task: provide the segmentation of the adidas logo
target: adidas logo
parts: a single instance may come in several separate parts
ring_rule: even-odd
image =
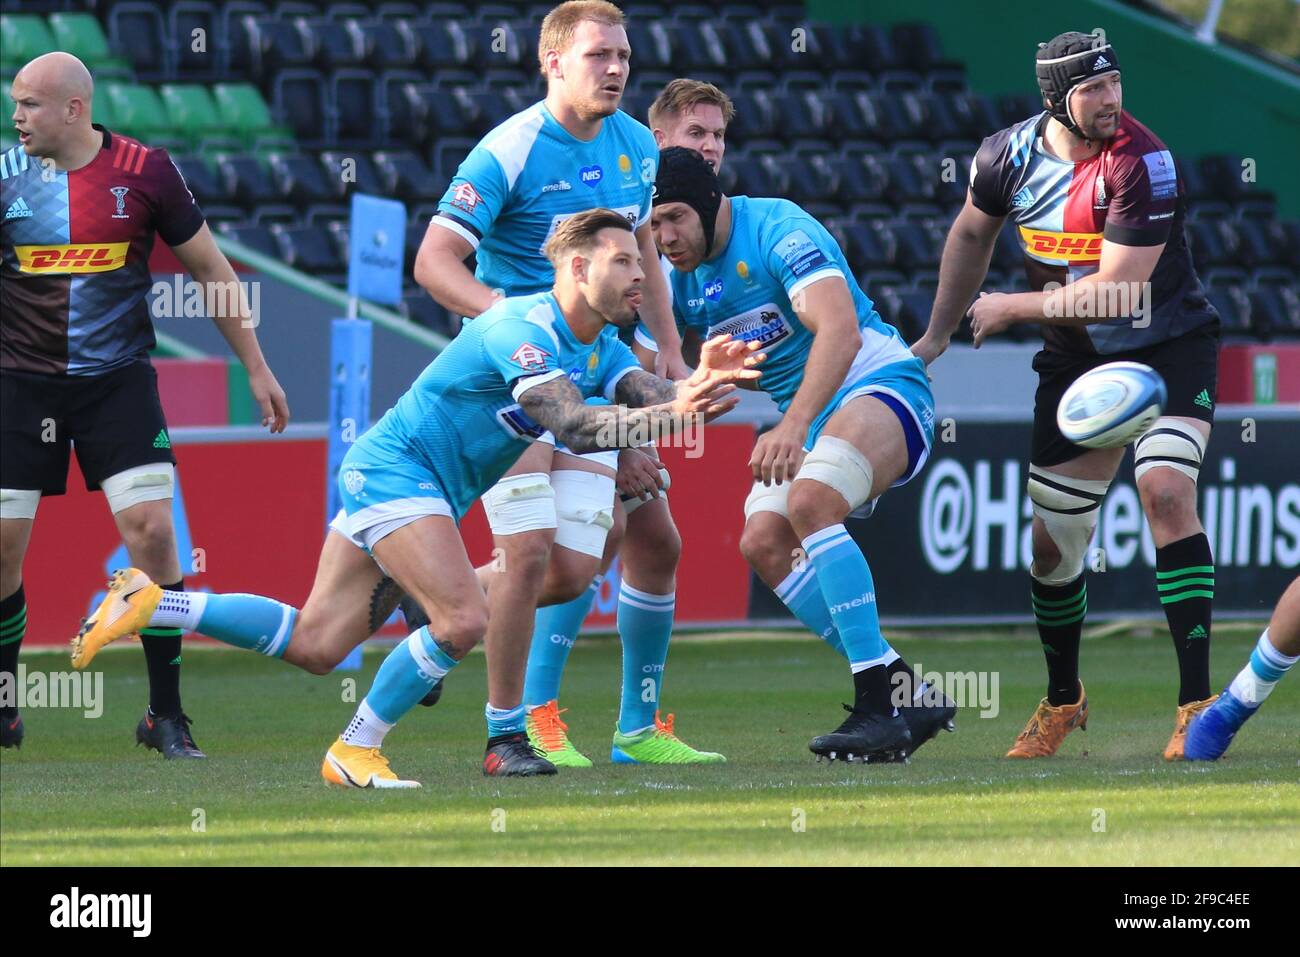
[[[1110,62],[1103,54],[1094,62],[1094,70],[1111,66]]]
[[[153,447],[161,449],[163,448],[170,449],[171,443],[165,429],[160,431],[153,441]]]
[[[1035,198],[1030,189],[1026,186],[1017,192],[1013,198],[1011,205],[1015,208],[1028,208],[1034,203]]]
[[[1197,405],[1207,409],[1212,408],[1213,402],[1206,389],[1202,389],[1193,401]]]
[[[1203,626],[1198,624],[1190,631],[1186,637],[1187,640],[1202,639],[1206,639],[1208,635],[1206,630]]]
[[[33,212],[20,195],[7,209],[4,218],[6,221],[19,218],[27,218],[32,216]]]

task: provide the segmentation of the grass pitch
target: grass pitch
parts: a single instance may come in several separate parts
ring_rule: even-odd
[[[0,757],[0,863],[6,865],[543,864],[1295,864],[1300,860],[1300,678],[1285,679],[1219,764],[1165,764],[1159,757],[1173,725],[1176,667],[1167,637],[1085,640],[1082,658],[1092,709],[1089,731],[1071,733],[1057,758],[1017,763],[1001,758],[1043,692],[1044,670],[1037,640],[1003,633],[961,641],[896,635],[900,650],[927,670],[997,672],[999,714],[960,711],[957,734],[942,734],[904,766],[817,765],[805,745],[839,723],[850,686],[842,661],[810,637],[742,634],[734,640],[678,640],[670,656],[665,698],[684,740],[728,755],[725,767],[652,768],[610,765],[607,757],[617,709],[620,653],[616,640],[584,638],[572,653],[562,696],[572,739],[597,765],[546,779],[500,781],[482,778],[484,658],[473,654],[451,677],[442,702],[433,710],[418,708],[389,737],[386,751],[399,773],[423,781],[422,791],[367,792],[329,790],[318,776],[323,753],[355,709],[343,696],[348,677],[362,697],[385,650],[367,653],[363,672],[318,678],[248,653],[188,650],[182,688],[206,762],[169,762],[132,744],[147,688],[139,649],[110,650],[95,661],[106,675],[103,717],[88,721],[79,710],[28,709],[26,745]],[[1244,663],[1253,639],[1242,632],[1214,638],[1215,689]],[[66,656],[23,655],[28,670],[68,671]]]

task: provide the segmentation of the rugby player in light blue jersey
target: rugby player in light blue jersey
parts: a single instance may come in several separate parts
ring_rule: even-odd
[[[668,481],[653,450],[578,455],[546,435],[485,495],[482,502],[501,560],[479,569],[492,608],[488,636],[490,716],[503,729],[517,722],[557,764],[581,768],[592,762],[569,743],[556,700],[564,658],[591,606],[627,529],[635,545],[624,558],[617,627],[624,651],[621,705],[610,759],[640,763],[718,762],[722,756],[687,746],[657,714],[675,609],[675,574],[681,539],[663,502],[628,527],[616,492],[654,496]],[[415,262],[415,278],[446,310],[473,319],[500,297],[543,291],[552,283],[552,268],[540,249],[557,224],[577,212],[601,205],[623,213],[636,227],[642,255],[648,263],[656,256],[648,221],[658,147],[650,130],[618,108],[629,76],[630,51],[620,9],[606,2],[566,2],[554,8],[542,21],[538,46],[539,67],[548,84],[545,98],[491,130],[463,161],[430,223]],[[646,278],[642,318],[669,346],[646,366],[674,379],[686,376],[662,274],[652,269]],[[528,630],[524,609],[541,607]],[[477,260],[473,274],[464,262],[473,253]],[[438,684],[424,703],[433,703],[442,688]]]
[[[938,692],[928,694],[881,635],[875,590],[867,560],[842,524],[849,514],[916,475],[926,462],[933,436],[933,402],[924,367],[892,327],[883,322],[853,276],[837,243],[818,222],[789,200],[723,196],[711,166],[693,149],[671,148],[661,152],[652,219],[657,244],[672,264],[673,309],[679,323],[707,337],[723,333],[761,345],[768,355],[761,384],[783,413],[780,423],[758,439],[750,463],[756,483],[745,504],[746,524],[741,547],[748,561],[803,623],[847,657],[853,674],[855,696],[850,715],[839,728],[810,742],[813,752],[832,759],[901,760],[952,721],[956,709]]]
[[[483,638],[488,626],[488,601],[464,550],[457,524],[470,505],[548,428],[576,451],[621,447],[678,427],[697,414],[707,420],[735,406],[734,382],[758,376],[756,347],[720,338],[705,345],[699,371],[677,384],[644,371],[613,329],[634,323],[644,274],[631,225],[618,213],[603,209],[584,212],[566,221],[546,244],[557,274],[553,291],[504,300],[473,323],[429,365],[393,408],[347,451],[338,478],[345,510],[330,526],[311,594],[301,611],[264,596],[164,591],[136,568],[117,572],[105,599],[74,641],[74,665],[85,668],[104,644],[145,627],[178,627],[325,674],[383,623],[397,601],[394,586],[417,600],[432,624],[418,628],[389,654],[347,728],[326,755],[321,774],[332,784],[357,787],[414,787],[417,783],[399,779],[379,750],[387,731]],[[555,768],[533,750],[522,730],[501,734],[490,725],[483,772],[492,775],[554,774]],[[619,405],[590,405],[583,398],[601,394]]]

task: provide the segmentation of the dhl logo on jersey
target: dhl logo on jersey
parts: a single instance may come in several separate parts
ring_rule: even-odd
[[[1103,235],[1096,233],[1078,233],[1035,230],[1020,225],[1019,229],[1027,253],[1040,258],[1065,261],[1072,264],[1094,263],[1099,261],[1102,247]]]
[[[129,242],[100,244],[24,245],[15,246],[21,273],[90,273],[116,270],[124,265],[129,247]]]

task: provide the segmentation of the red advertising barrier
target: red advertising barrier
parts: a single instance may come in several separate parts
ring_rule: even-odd
[[[1286,343],[1262,345],[1230,344],[1223,347],[1220,354],[1218,393],[1218,404],[1232,403],[1291,404],[1300,403],[1300,345]]]
[[[154,358],[151,361],[158,374],[158,387],[167,425],[171,428],[186,426],[223,426],[229,424],[227,360],[218,358],[206,359],[176,359]]]
[[[323,440],[277,437],[262,441],[177,444],[179,490],[174,509],[178,547],[188,588],[217,592],[253,592],[300,605],[309,593],[325,528],[324,480],[327,451]],[[678,622],[683,623],[744,619],[749,601],[749,574],[737,545],[743,525],[743,502],[750,485],[746,464],[755,437],[751,425],[708,426],[703,443],[707,455],[688,459],[682,449],[664,449],[661,454],[673,477],[670,501],[685,543],[678,579]],[[42,499],[23,571],[29,611],[27,645],[67,644],[112,570],[129,564],[102,494],[86,492],[74,464],[67,495]],[[476,505],[462,525],[470,558],[481,563],[491,558],[491,539],[480,507]],[[611,625],[617,596],[615,566],[598,600],[589,624]]]

